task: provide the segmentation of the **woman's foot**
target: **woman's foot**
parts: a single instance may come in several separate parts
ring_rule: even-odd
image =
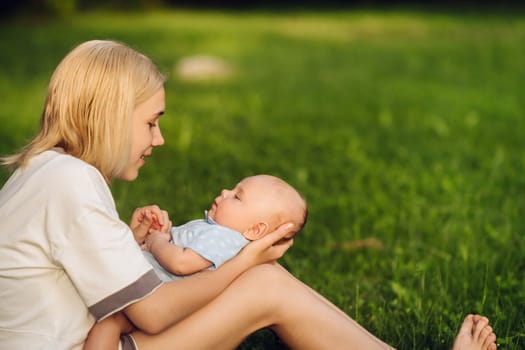
[[[496,343],[496,336],[491,328],[488,324],[489,322],[487,318],[479,315],[467,315],[458,333],[453,346],[453,350],[494,350],[497,348]]]

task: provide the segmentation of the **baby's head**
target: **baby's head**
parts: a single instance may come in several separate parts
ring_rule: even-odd
[[[219,224],[235,230],[243,234],[248,240],[256,240],[273,231],[281,225],[290,222],[294,224],[294,230],[285,238],[291,238],[304,227],[307,219],[307,205],[305,200],[297,190],[281,179],[270,175],[256,175],[242,179],[232,190],[222,190],[221,194],[215,199],[208,213],[209,217]]]

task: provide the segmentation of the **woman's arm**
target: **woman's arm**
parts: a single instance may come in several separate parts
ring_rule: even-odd
[[[293,240],[282,240],[291,230],[292,224],[284,224],[275,231],[256,241],[251,242],[236,256],[225,263],[217,270],[201,272],[184,279],[165,283],[148,296],[126,307],[124,311],[130,320],[140,329],[148,333],[157,333],[163,330],[198,310],[215,298],[236,278],[242,273],[252,267],[261,264],[275,261],[281,257],[293,243]]]
[[[177,275],[189,275],[205,269],[213,265],[210,261],[206,259],[190,248],[184,248],[169,242],[170,237],[168,234],[157,231],[153,231],[146,238],[145,248],[153,255],[160,265],[170,272]]]

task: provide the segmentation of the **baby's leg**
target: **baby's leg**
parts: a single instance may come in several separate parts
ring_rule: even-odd
[[[134,330],[133,326],[122,312],[118,312],[97,323],[92,327],[84,344],[83,350],[117,349],[118,349],[120,338],[121,333],[128,333]]]
[[[495,350],[497,347],[495,342],[496,340],[496,336],[491,328],[488,324],[488,318],[477,315],[467,315],[461,327],[454,343],[453,350]]]

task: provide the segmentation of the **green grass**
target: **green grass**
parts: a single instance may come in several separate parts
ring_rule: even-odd
[[[128,43],[149,55],[171,76],[167,84],[167,114],[161,122],[167,145],[155,151],[136,183],[115,183],[112,188],[122,217],[127,220],[134,207],[155,202],[169,211],[175,224],[200,216],[220,188],[231,186],[244,176],[257,173],[271,173],[287,179],[307,196],[310,208],[309,223],[282,261],[294,274],[326,296],[372,332],[399,349],[448,349],[464,313],[479,312],[489,316],[503,349],[522,349],[525,345],[525,151],[525,99],[525,17],[516,12],[483,13],[412,11],[246,12],[240,13],[172,11],[135,14],[86,13],[64,22],[23,19],[0,23],[0,96],[0,153],[6,154],[23,145],[36,130],[48,78],[59,60],[77,43],[92,38],[114,38]],[[235,66],[237,74],[232,80],[193,84],[176,79],[172,68],[180,58],[197,54],[219,55]],[[244,349],[283,347],[269,332],[260,332],[243,344]],[[355,247],[354,241],[376,239],[380,246]],[[0,173],[1,182],[8,178],[5,170]]]

